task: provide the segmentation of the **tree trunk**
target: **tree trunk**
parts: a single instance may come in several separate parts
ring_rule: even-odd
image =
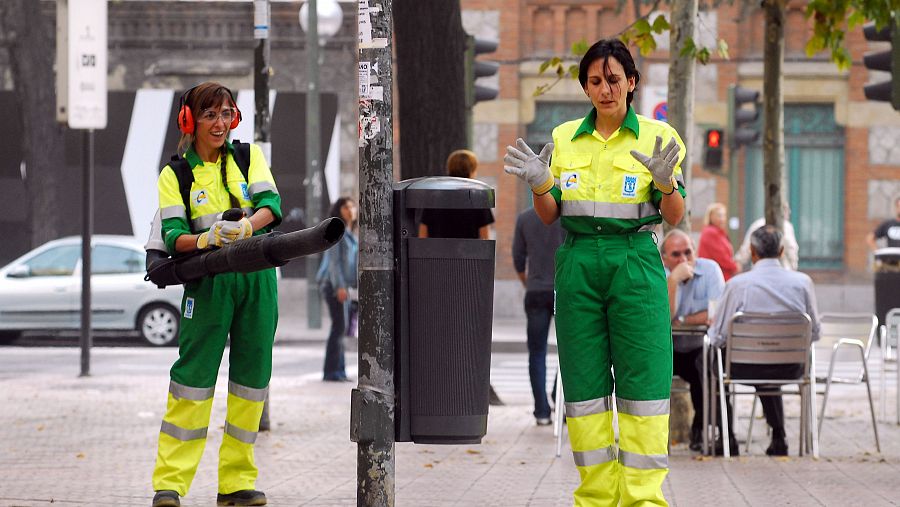
[[[400,157],[401,179],[432,175],[445,175],[446,158],[452,150],[467,148],[464,74],[465,34],[462,27],[459,1],[433,0],[409,0],[396,2],[394,6],[394,26],[397,67],[396,73],[397,99],[399,103]]]
[[[764,81],[763,90],[764,112],[763,146],[765,213],[766,224],[775,226],[783,232],[783,192],[784,164],[783,105],[783,84],[782,71],[784,56],[784,16],[786,0],[764,0],[762,4],[765,14],[764,69]]]
[[[29,0],[4,0],[0,5],[0,29],[7,44],[13,81],[23,126],[23,155],[26,171],[25,186],[28,196],[32,247],[67,234],[75,234],[79,229],[80,221],[62,218],[80,216],[78,208],[62,209],[61,198],[62,192],[80,188],[77,183],[67,188],[67,184],[78,181],[77,175],[66,175],[64,128],[56,123],[53,63],[55,49],[52,35],[56,27],[50,26],[50,18],[43,15],[41,7],[44,2]],[[81,200],[69,200],[77,204]]]
[[[698,10],[698,0],[673,0],[671,7],[670,49],[669,54],[670,67],[668,77],[668,123],[678,131],[686,147],[685,157],[681,165],[686,188],[689,193],[692,158],[691,149],[693,145],[693,119],[695,62],[694,58],[679,55],[687,39],[694,36],[694,23]],[[690,202],[686,201],[684,218],[676,227],[690,233]]]

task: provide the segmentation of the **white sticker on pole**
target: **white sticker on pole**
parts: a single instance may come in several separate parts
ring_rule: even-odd
[[[270,12],[270,6],[268,0],[254,0],[254,39],[269,39]]]
[[[370,74],[370,62],[362,61],[358,63],[359,95],[360,99],[369,99]]]
[[[370,13],[370,8],[368,4],[368,0],[359,0],[358,11],[358,40],[359,44],[370,44],[372,40],[372,27]]]
[[[69,0],[68,17],[68,113],[68,126],[74,129],[105,129],[107,125],[107,0]]]

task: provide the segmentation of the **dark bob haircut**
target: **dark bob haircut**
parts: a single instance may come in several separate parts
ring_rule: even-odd
[[[610,74],[608,61],[609,57],[614,57],[623,66],[626,78],[634,78],[636,90],[640,79],[640,74],[636,67],[634,60],[630,52],[626,46],[620,39],[602,39],[593,44],[584,55],[579,66],[579,78],[582,88],[586,87],[588,69],[593,62],[600,59],[604,60],[603,68],[606,75]],[[633,99],[634,91],[627,93],[626,103],[629,107]]]

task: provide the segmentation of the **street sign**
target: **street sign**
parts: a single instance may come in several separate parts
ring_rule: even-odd
[[[653,85],[649,85],[641,88],[641,99],[642,107],[640,113],[647,117],[662,121],[667,121],[667,98],[668,90],[667,86]]]
[[[105,129],[107,124],[107,0],[68,0],[68,25],[67,30],[68,52],[67,115],[69,127],[75,129]]]

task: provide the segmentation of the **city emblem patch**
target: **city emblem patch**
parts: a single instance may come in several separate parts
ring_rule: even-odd
[[[560,180],[562,190],[575,190],[578,188],[579,176],[577,172],[562,172]]]
[[[250,199],[249,191],[248,190],[248,186],[246,182],[242,182],[240,185],[241,190],[243,198],[244,199],[249,201]]]
[[[194,298],[189,297],[185,299],[185,304],[184,317],[187,319],[192,319],[194,308]]]
[[[634,198],[636,195],[636,190],[638,179],[637,175],[626,174],[624,177],[622,189],[622,197],[630,198]]]

